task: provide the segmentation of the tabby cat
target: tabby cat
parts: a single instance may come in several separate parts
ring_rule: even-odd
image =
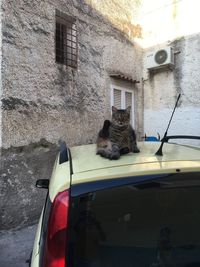
[[[103,157],[111,159],[119,159],[120,155],[132,152],[136,153],[140,152],[137,146],[136,140],[136,136],[135,132],[130,124],[130,114],[131,106],[126,109],[118,109],[113,106],[112,109],[112,117],[111,122],[105,119],[103,127],[100,131],[98,135],[97,142],[97,153]]]

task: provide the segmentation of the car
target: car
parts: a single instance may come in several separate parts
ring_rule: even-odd
[[[70,148],[63,144],[55,162],[52,177],[48,180],[38,180],[36,186],[48,189],[46,200],[40,218],[35,238],[30,267],[132,267],[144,267],[173,266],[181,267],[200,266],[200,147],[163,142],[137,142],[141,152],[136,154],[132,153],[124,155],[118,160],[109,160],[96,155],[96,144],[84,145]]]

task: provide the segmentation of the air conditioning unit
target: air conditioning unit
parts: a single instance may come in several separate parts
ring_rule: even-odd
[[[174,53],[172,47],[168,47],[170,46],[163,48],[155,51],[148,54],[147,53],[146,60],[146,66],[148,70],[160,68],[167,67],[165,66],[173,67],[174,65]]]

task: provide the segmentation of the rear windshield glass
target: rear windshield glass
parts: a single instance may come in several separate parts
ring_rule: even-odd
[[[78,267],[157,267],[165,266],[168,267],[189,267],[200,266],[200,173],[190,173],[186,174],[177,174],[154,180],[144,182],[140,184],[131,184],[97,190],[77,196],[72,198],[69,224],[70,228],[69,235],[70,237],[68,251],[69,266]]]

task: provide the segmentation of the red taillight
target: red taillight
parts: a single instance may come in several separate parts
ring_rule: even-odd
[[[46,267],[66,267],[66,266],[65,258],[66,260],[67,231],[68,214],[69,206],[69,193],[68,191],[64,191],[59,193],[58,194],[54,200],[52,206],[50,214],[45,245],[44,258],[44,262],[43,266]]]

